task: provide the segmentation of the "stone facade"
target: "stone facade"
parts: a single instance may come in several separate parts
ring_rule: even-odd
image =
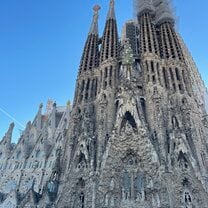
[[[42,114],[42,103],[40,106],[37,114],[33,122],[28,122],[26,129],[22,134],[17,144],[12,144],[11,141],[14,124],[11,124],[8,131],[0,143],[0,174],[1,176],[0,181],[0,208],[25,207],[34,207],[40,200],[46,185],[51,177],[53,172],[56,167],[56,162],[58,157],[58,153],[63,147],[63,141],[65,141],[69,122],[71,108],[70,105],[62,107],[57,107],[53,101],[48,101],[47,110],[45,114]],[[26,204],[30,201],[28,206]],[[33,205],[31,205],[31,200]]]
[[[167,0],[155,0],[151,1],[139,0],[136,8],[137,14],[137,22],[128,21],[125,25],[121,42],[118,37],[116,18],[114,7],[114,1],[110,0],[110,6],[103,35],[99,38],[98,31],[98,16],[99,6],[95,6],[93,19],[84,49],[79,70],[72,109],[68,106],[61,109],[54,104],[52,110],[45,115],[41,115],[41,107],[33,123],[29,123],[17,145],[11,145],[12,124],[0,144],[1,174],[0,207],[69,208],[208,208],[208,137],[207,91],[192,58],[182,39],[175,29],[173,16]]]

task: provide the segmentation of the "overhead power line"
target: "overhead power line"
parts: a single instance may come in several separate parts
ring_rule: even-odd
[[[25,127],[22,123],[17,120],[11,115],[3,109],[1,108],[0,107],[0,111],[14,122],[24,129]]]

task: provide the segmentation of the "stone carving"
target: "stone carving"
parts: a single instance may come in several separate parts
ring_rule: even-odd
[[[33,122],[28,122],[26,129],[22,132],[18,144],[12,144],[12,131],[15,124],[11,124],[7,132],[0,143],[0,208],[10,207],[85,208],[185,208],[193,207],[208,208],[208,184],[207,174],[208,154],[207,101],[204,93],[207,92],[195,65],[179,34],[175,31],[174,20],[168,1],[164,0],[134,0],[139,2],[136,12],[137,21],[129,21],[124,24],[121,41],[118,37],[114,0],[110,0],[110,6],[103,36],[99,38],[98,27],[98,12],[100,7],[95,5],[93,19],[84,49],[80,64],[73,105],[59,106],[54,102],[50,100],[44,114],[41,104]]]

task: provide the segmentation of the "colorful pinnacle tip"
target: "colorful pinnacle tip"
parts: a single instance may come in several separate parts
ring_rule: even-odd
[[[93,8],[94,11],[97,12],[102,8],[98,5],[95,5]]]

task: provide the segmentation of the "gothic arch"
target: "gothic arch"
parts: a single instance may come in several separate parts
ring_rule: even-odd
[[[87,161],[86,157],[84,153],[80,152],[79,156],[78,154],[77,157],[76,162],[77,160],[76,164],[76,168],[79,170],[83,170],[87,168],[88,166],[87,165]]]
[[[118,100],[117,98],[115,105],[115,110],[117,106],[116,122],[116,126],[120,132],[121,128],[122,125],[122,128],[124,123],[125,125],[125,120],[126,120],[130,121],[130,126],[133,126],[135,131],[140,125],[141,127],[141,121],[142,113],[138,112],[138,104],[141,109],[141,106],[136,99],[133,94],[126,94],[126,91],[125,93],[121,87],[119,90]],[[132,116],[132,120],[131,118]],[[126,119],[127,118],[129,119]],[[134,122],[131,122],[132,121]]]
[[[192,207],[194,204],[192,189],[192,185],[188,179],[186,178],[184,178],[182,182],[183,190],[182,200],[183,204],[187,207]]]
[[[81,114],[81,110],[78,106],[77,110],[77,114]]]
[[[131,127],[134,133],[138,133],[137,125],[135,120],[131,113],[128,111],[124,114],[124,115],[121,122],[120,129],[120,134],[123,130],[124,131],[126,132],[128,127],[129,128]]]
[[[189,168],[190,164],[187,158],[186,154],[184,154],[181,150],[180,153],[179,153],[177,161],[178,161],[179,168],[183,170],[187,170]]]
[[[84,189],[85,187],[85,180],[84,182],[83,178],[79,178],[78,182],[77,183],[78,188]]]
[[[178,119],[177,118],[174,114],[171,119],[172,127],[174,129],[179,129],[180,128]]]
[[[115,110],[117,114],[119,107],[119,100],[117,100],[115,104]]]

